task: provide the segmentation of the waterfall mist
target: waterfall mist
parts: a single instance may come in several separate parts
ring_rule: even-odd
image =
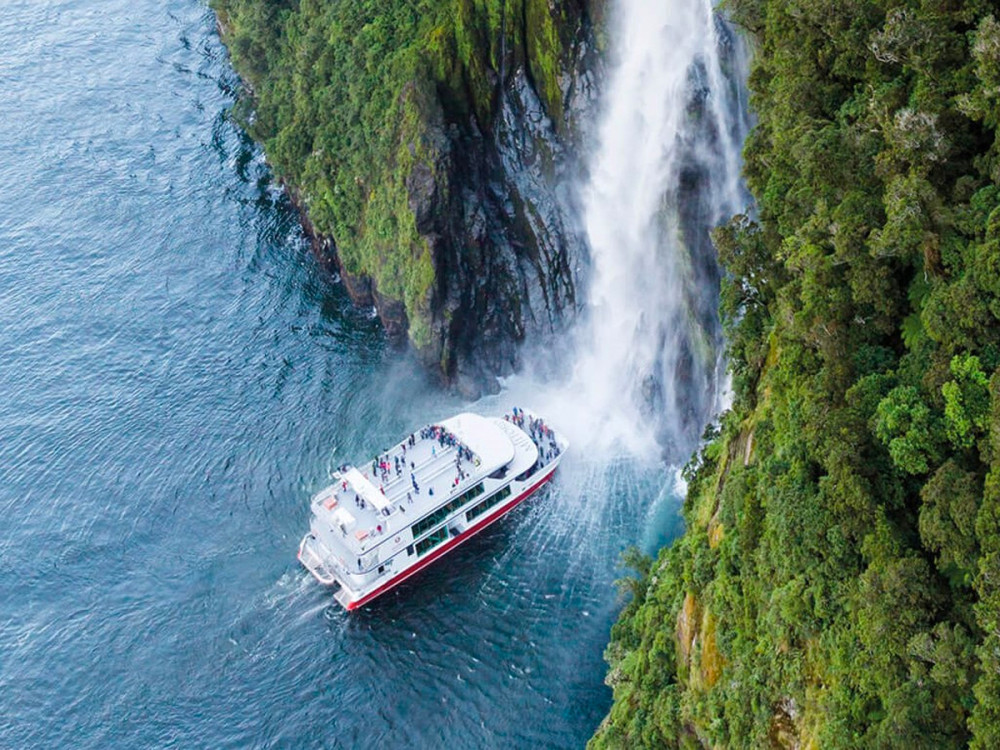
[[[714,12],[710,0],[617,0],[610,37],[610,59],[593,152],[589,158],[586,183],[580,189],[583,228],[591,254],[589,271],[583,273],[587,303],[572,339],[574,362],[568,382],[538,401],[578,442],[602,452],[683,462],[694,447],[705,423],[719,407],[722,389],[721,334],[717,311],[719,274],[708,231],[747,205],[740,178],[740,151],[748,127],[744,95],[746,53],[740,40]]]

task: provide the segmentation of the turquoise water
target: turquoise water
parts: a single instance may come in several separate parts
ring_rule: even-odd
[[[0,747],[582,747],[610,705],[602,653],[617,606],[615,559],[628,542],[652,545],[677,533],[677,518],[667,470],[658,466],[570,451],[553,485],[498,525],[370,607],[348,616],[295,562],[296,547],[308,524],[308,497],[327,482],[331,466],[365,458],[414,427],[466,406],[428,382],[408,355],[389,346],[372,316],[355,308],[311,256],[292,211],[257,150],[226,118],[237,85],[204,4],[190,0],[14,1],[0,17],[0,515]],[[499,408],[505,396],[474,409]]]

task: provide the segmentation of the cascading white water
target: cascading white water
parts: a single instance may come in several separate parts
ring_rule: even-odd
[[[746,56],[737,36],[714,15],[710,0],[613,0],[609,66],[585,184],[579,186],[583,226],[592,256],[584,283],[586,307],[573,334],[525,354],[525,371],[506,380],[503,392],[481,404],[484,415],[518,405],[533,408],[569,437],[571,445],[544,509],[531,527],[530,548],[558,554],[558,585],[542,574],[529,578],[531,587],[605,592],[613,572],[607,568],[628,542],[652,553],[679,532],[678,505],[685,492],[677,470],[692,453],[704,423],[720,408],[721,337],[717,311],[719,277],[708,231],[748,205],[740,181],[740,154],[748,123],[745,105]]]
[[[710,0],[618,0],[612,10],[611,55],[596,146],[589,164],[589,182],[582,188],[583,220],[592,258],[588,304],[574,342],[575,362],[570,383],[543,398],[545,408],[576,436],[597,451],[650,457],[663,455],[681,463],[694,446],[704,423],[718,407],[721,338],[717,316],[718,273],[708,231],[747,205],[740,178],[740,153],[747,126],[742,90],[746,56],[738,38],[716,17]]]

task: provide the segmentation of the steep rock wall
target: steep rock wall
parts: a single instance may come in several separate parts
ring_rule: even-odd
[[[427,365],[471,393],[517,365],[517,345],[530,330],[553,330],[576,301],[572,258],[583,251],[578,232],[566,222],[572,197],[567,187],[584,123],[580,116],[592,98],[602,6],[598,0],[573,0],[552,5],[546,0],[458,0],[404,4],[394,0],[305,0],[274,3],[261,0],[214,0],[223,37],[250,92],[243,114],[250,132],[263,143],[271,164],[290,187],[323,256],[338,267],[356,302],[375,305],[390,335],[408,338]]]

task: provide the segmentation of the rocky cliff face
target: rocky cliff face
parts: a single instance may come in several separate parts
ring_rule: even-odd
[[[713,235],[725,273],[720,297],[734,394],[733,405],[686,471],[685,533],[653,561],[638,561],[632,600],[613,629],[607,656],[615,701],[590,747],[991,748],[1000,746],[1000,328],[1000,191],[997,178],[1000,161],[1000,25],[987,4],[929,8],[878,2],[859,6],[768,0],[727,4],[742,27],[753,30],[756,53],[749,78],[757,123],[744,152],[747,182],[757,201],[756,221],[738,216]]]
[[[573,0],[554,5],[545,0],[454,0],[411,17],[392,0],[267,4],[260,0],[216,0],[222,30],[236,66],[251,87],[255,113],[250,126],[298,200],[321,255],[339,268],[348,291],[359,304],[374,304],[389,334],[408,339],[429,366],[470,395],[518,365],[518,343],[531,332],[555,331],[576,303],[575,259],[584,252],[581,237],[570,221],[573,197],[569,188],[584,127],[583,113],[593,101],[601,14],[599,0]]]

